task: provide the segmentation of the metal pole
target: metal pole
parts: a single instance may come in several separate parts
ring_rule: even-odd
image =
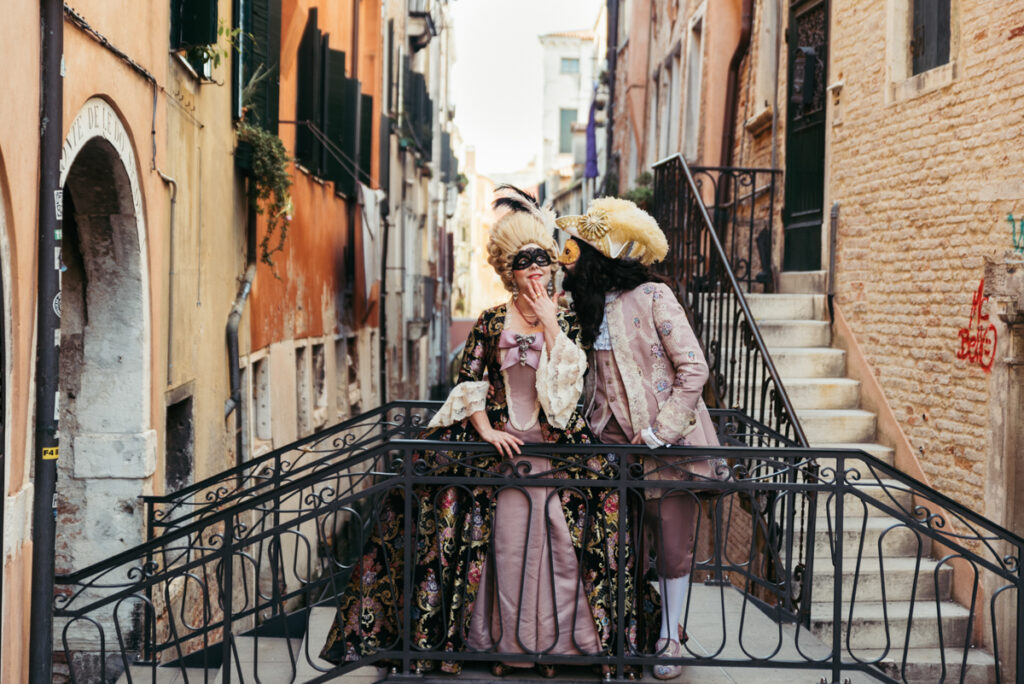
[[[62,112],[63,0],[41,0],[41,138],[39,192],[38,266],[35,435],[32,574],[30,624],[29,677],[30,684],[50,684],[52,677],[52,651],[55,527],[55,495],[58,437],[57,394],[59,390],[60,272],[60,255],[62,204],[60,165],[63,130]]]

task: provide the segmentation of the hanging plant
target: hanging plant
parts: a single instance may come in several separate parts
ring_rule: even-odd
[[[243,119],[238,125],[236,132],[241,157],[248,157],[244,164],[249,173],[249,201],[258,213],[266,216],[266,231],[260,242],[260,260],[274,269],[273,255],[282,250],[292,216],[292,203],[290,192],[292,181],[288,168],[290,161],[283,144],[278,136]]]

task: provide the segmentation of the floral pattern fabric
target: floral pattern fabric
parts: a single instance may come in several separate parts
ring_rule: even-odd
[[[453,673],[461,671],[457,653],[464,651],[484,564],[488,561],[497,488],[509,464],[495,452],[478,454],[470,460],[456,450],[418,453],[414,458],[414,472],[440,477],[475,477],[494,473],[496,486],[414,486],[412,508],[415,519],[412,577],[413,596],[409,599],[412,648],[452,653],[452,660],[441,663],[441,669]],[[660,601],[649,582],[642,581],[630,521],[624,516],[625,529],[620,529],[618,493],[611,488],[564,487],[558,493],[580,567],[582,581],[602,649],[610,653],[616,648],[618,579],[625,580],[625,620],[628,648],[652,653],[660,623]],[[337,605],[338,613],[320,657],[335,663],[350,662],[385,650],[401,649],[405,540],[403,527],[404,495],[397,487],[381,499],[372,534]],[[486,409],[491,425],[500,430],[508,423],[508,405],[498,343],[506,321],[506,304],[484,311],[468,336],[456,384],[489,382]],[[565,461],[553,460],[553,472],[545,477],[598,479],[615,477],[614,457],[562,457]],[[538,415],[544,442],[559,444],[587,444],[595,441],[583,418],[573,410],[562,430],[552,426],[542,409]],[[458,422],[426,431],[424,438],[445,441],[480,441],[468,418]],[[579,327],[572,312],[559,311],[559,325],[570,341],[578,345]],[[627,567],[618,571],[621,540]],[[429,670],[434,662],[425,660],[418,665]]]

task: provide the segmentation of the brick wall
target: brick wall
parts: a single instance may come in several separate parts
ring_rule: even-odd
[[[989,422],[990,378],[983,369],[958,358],[960,328],[967,327],[986,256],[999,256],[1012,246],[1007,215],[1024,216],[1024,66],[1024,1],[953,0],[952,66],[911,81],[891,80],[905,51],[888,32],[907,11],[908,0],[851,0],[831,3],[829,83],[844,82],[838,98],[828,97],[826,213],[833,202],[840,203],[836,277],[837,299],[934,487],[979,511],[986,512],[984,496],[985,466],[996,427]],[[750,136],[738,123],[736,160],[746,166],[770,164],[771,133]],[[740,117],[753,108],[746,102],[754,82],[748,69],[758,61],[756,38],[741,77]],[[777,158],[784,165],[784,135],[786,55],[782,55]]]

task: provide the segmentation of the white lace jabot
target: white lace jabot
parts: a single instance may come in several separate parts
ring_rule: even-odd
[[[594,351],[610,351],[612,347],[608,324],[607,311],[599,327],[598,334],[594,342],[593,347]],[[622,292],[610,292],[606,293],[605,300],[606,305],[619,297]]]

